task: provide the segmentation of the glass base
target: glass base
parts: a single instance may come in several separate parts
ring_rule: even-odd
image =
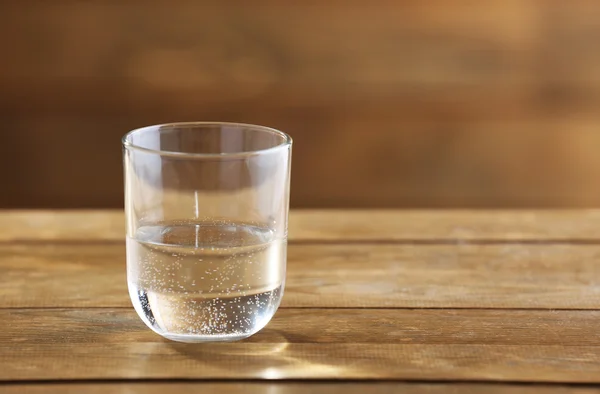
[[[198,335],[162,334],[158,333],[163,337],[169,340],[177,342],[188,343],[196,343],[219,342],[232,342],[242,340],[248,338],[256,333],[248,334],[239,334],[217,335]]]

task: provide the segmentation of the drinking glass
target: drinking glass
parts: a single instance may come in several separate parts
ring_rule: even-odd
[[[125,182],[125,207],[127,227],[127,275],[130,298],[139,316],[149,328],[167,339],[184,342],[231,341],[246,338],[262,329],[276,312],[283,294],[286,268],[287,226],[292,139],[285,133],[263,126],[229,123],[196,122],[158,125],[133,130],[123,137],[123,147]]]

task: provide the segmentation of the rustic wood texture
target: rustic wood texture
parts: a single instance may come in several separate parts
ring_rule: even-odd
[[[20,383],[2,387],[2,393],[7,394],[24,394],[55,393],[76,394],[80,393],[101,394],[109,393],[122,394],[163,394],[167,392],[174,392],[184,394],[198,393],[202,392],[230,394],[303,394],[307,393],[326,394],[361,394],[365,393],[382,394],[394,393],[405,394],[423,394],[488,393],[493,394],[512,393],[535,394],[591,394],[600,392],[600,388],[568,386],[530,385],[521,384],[441,383],[391,383],[387,382],[379,383],[287,383],[280,382],[274,383],[253,382],[237,383],[199,383],[195,382],[175,383],[158,382],[148,383],[105,383],[100,385],[96,384],[77,383],[65,384],[32,384]]]
[[[600,344],[595,335],[598,312],[585,312],[459,311],[426,312],[418,311],[295,311],[283,310],[268,328],[242,342],[193,345],[170,342],[147,330],[132,310],[52,310],[1,310],[2,321],[9,322],[3,329],[0,338],[0,380],[128,379],[321,379],[478,380],[508,380],[518,382],[573,382],[600,383]]]
[[[142,323],[131,306],[126,292],[124,245],[120,212],[18,212],[0,212],[0,339],[0,391],[19,392],[93,390],[106,392],[203,391],[221,387],[226,393],[241,391],[240,380],[248,380],[253,392],[396,392],[421,393],[490,391],[497,392],[588,393],[600,388],[600,340],[596,334],[600,314],[599,277],[600,241],[592,235],[600,230],[597,211],[405,211],[296,211],[291,215],[297,226],[289,247],[287,284],[283,305],[266,328],[242,342],[193,345],[171,342],[155,334]],[[287,383],[264,380],[295,380]]]
[[[6,191],[0,194],[0,207],[117,207],[123,205],[119,139],[128,130],[143,125],[180,120],[229,120],[272,125],[295,136],[292,204],[297,207],[568,206],[596,206],[600,200],[600,164],[596,147],[600,145],[600,56],[596,46],[600,36],[599,3],[589,0],[490,0],[478,3],[468,0],[396,1],[380,0],[368,5],[362,1],[280,2],[269,0],[243,2],[140,0],[116,1],[0,1],[2,58],[0,69],[0,112],[5,138],[0,170]]]
[[[500,242],[504,241],[577,242],[600,243],[600,209],[572,210],[374,210],[291,210],[289,217],[289,241],[316,242],[330,241],[341,242],[366,241],[408,241],[449,242]],[[125,219],[122,210],[63,210],[59,211],[39,210],[0,210],[0,242],[27,241],[114,241],[123,242],[125,235]]]
[[[264,344],[276,346],[280,341],[281,349],[293,344],[324,344],[324,348],[331,344],[380,345],[472,345],[503,346],[521,345],[544,347],[555,347],[588,346],[592,349],[600,346],[600,337],[593,334],[600,319],[600,311],[575,310],[565,311],[543,310],[451,309],[432,310],[410,309],[340,309],[316,308],[309,310],[293,308],[282,308],[265,329],[238,344],[248,346],[249,353],[253,347],[262,348]],[[166,341],[145,326],[132,308],[96,308],[0,309],[0,317],[8,323],[0,334],[0,342],[4,344],[19,343],[16,352],[36,352],[35,344],[43,344],[56,351],[69,350],[64,348],[102,344],[108,346],[125,346],[129,344],[153,343],[160,348],[171,345],[198,350],[226,350],[230,344],[215,344],[189,345]]]
[[[503,245],[418,245],[344,244],[329,245],[291,244],[288,248],[287,290],[281,307],[325,308],[350,307],[391,308],[569,308],[593,309],[600,308],[599,282],[600,245],[507,244]],[[125,274],[125,246],[121,243],[67,243],[0,245],[0,296],[0,308],[45,307],[130,307]]]

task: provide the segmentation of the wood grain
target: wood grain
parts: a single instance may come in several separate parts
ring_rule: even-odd
[[[507,242],[530,241],[553,242],[600,242],[600,210],[565,209],[561,210],[291,210],[289,221],[289,241],[315,242],[328,241],[344,242],[365,241],[426,241],[446,243],[451,242]],[[0,242],[23,241],[125,241],[125,220],[122,210],[0,210]]]
[[[588,387],[520,384],[478,383],[394,383],[387,382],[375,383],[346,382],[342,383],[325,383],[307,382],[303,383],[269,382],[222,383],[202,382],[168,383],[157,381],[150,383],[104,383],[100,384],[80,383],[29,384],[19,383],[2,387],[2,393],[7,394],[20,394],[57,393],[74,394],[83,392],[93,394],[99,393],[132,394],[162,394],[166,392],[174,392],[183,394],[205,392],[217,392],[227,394],[236,394],[240,393],[249,394],[303,394],[307,393],[326,394],[360,394],[364,393],[383,394],[393,393],[410,394],[421,394],[488,393],[493,394],[512,393],[535,394],[590,394],[600,392],[600,388]]]
[[[284,308],[280,310],[265,329],[240,343],[249,344],[335,344],[366,344],[457,345],[476,345],[503,346],[510,345],[575,347],[580,346],[600,347],[600,337],[592,334],[596,329],[600,316],[600,311],[478,310],[447,309],[441,310],[367,309],[334,309],[322,308],[309,310]],[[17,344],[21,347],[34,344],[81,346],[85,347],[89,344],[107,344],[167,342],[145,326],[132,308],[122,309],[109,308],[77,309],[52,308],[48,309],[0,309],[1,322],[0,345]],[[209,346],[176,344],[182,347],[194,348]]]
[[[600,383],[600,344],[594,334],[599,314],[595,311],[564,312],[468,311],[440,311],[425,313],[421,311],[346,311],[324,310],[320,314],[301,311],[282,311],[268,328],[247,341],[196,345],[183,344],[167,341],[146,329],[131,310],[6,310],[0,311],[2,324],[0,347],[0,380],[79,379],[341,379],[459,380]]]
[[[599,277],[600,245],[551,245],[547,244],[475,245],[462,244],[456,245],[323,245],[293,244],[288,246],[288,268],[286,290],[282,307],[482,308],[546,308],[557,309],[572,308],[595,309],[600,307]],[[95,243],[24,244],[0,245],[0,270],[5,273],[0,277],[0,307],[130,307],[125,279],[125,247],[120,243],[99,244]]]
[[[266,328],[242,342],[190,345],[167,341],[146,328],[131,307],[126,288],[121,211],[0,212],[0,334],[0,385],[0,392],[74,391],[87,389],[106,392],[191,391],[217,389],[233,393],[243,390],[237,379],[249,380],[252,392],[367,392],[539,392],[546,393],[594,392],[597,387],[573,387],[565,384],[600,384],[600,338],[595,335],[600,317],[599,271],[600,243],[595,237],[600,211],[376,211],[293,211],[286,290],[283,305]],[[298,380],[294,382],[268,382],[264,380]]]

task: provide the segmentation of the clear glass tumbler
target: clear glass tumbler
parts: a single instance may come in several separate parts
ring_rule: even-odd
[[[276,312],[283,294],[286,268],[287,226],[292,139],[284,133],[267,127],[242,124],[198,122],[151,126],[131,131],[123,137],[125,184],[125,208],[127,224],[127,274],[129,293],[135,309],[146,325],[162,336],[172,340],[186,342],[231,341],[246,338],[262,329]]]

